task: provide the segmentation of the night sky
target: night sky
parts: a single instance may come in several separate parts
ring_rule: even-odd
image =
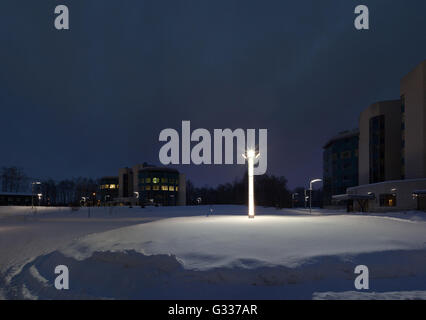
[[[375,101],[399,98],[399,79],[426,58],[426,2],[422,0],[375,1],[325,0],[276,1],[190,0],[109,1],[105,0],[39,1],[1,0],[0,5],[0,92],[1,127],[0,166],[20,166],[32,177],[60,179],[80,176],[97,177],[118,174],[118,168],[145,162],[159,165],[158,152],[162,144],[158,140],[159,131],[166,128],[180,129],[182,120],[190,120],[192,129],[237,128],[268,128],[268,173],[287,177],[290,187],[305,186],[309,178],[322,177],[322,147],[327,140],[340,131],[357,127],[359,112]],[[191,166],[175,166],[198,186],[230,182],[247,172],[244,166]],[[370,11],[370,31],[357,31],[354,27],[354,7],[359,4],[368,4]],[[59,31],[54,28],[54,7],[60,4],[68,5],[70,12],[70,31]]]

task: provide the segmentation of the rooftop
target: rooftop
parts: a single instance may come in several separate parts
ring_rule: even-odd
[[[323,147],[324,149],[327,148],[333,143],[340,140],[353,137],[359,135],[359,130],[357,127],[356,129],[348,130],[341,132],[335,136],[330,139]]]

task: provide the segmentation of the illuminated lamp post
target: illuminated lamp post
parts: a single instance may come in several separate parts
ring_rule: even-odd
[[[312,185],[317,182],[322,182],[322,179],[313,179],[315,180],[311,180],[310,183],[310,190],[309,188],[310,192],[309,200],[310,204],[310,214],[312,211]]]
[[[248,163],[248,197],[249,195],[248,204],[249,209],[248,211],[248,215],[251,220],[255,217],[254,200],[254,165],[255,159],[256,159],[261,155],[258,153],[256,154],[255,150],[251,149],[248,149],[246,153],[242,155],[247,161]]]
[[[34,185],[39,185],[42,183],[38,181],[36,181],[31,183],[32,187],[32,211],[34,208]]]
[[[292,196],[292,208],[294,208],[295,197],[300,195],[298,194],[300,193],[293,193]]]
[[[134,192],[134,193],[136,200],[137,205],[139,205],[139,195],[140,197],[139,192]]]

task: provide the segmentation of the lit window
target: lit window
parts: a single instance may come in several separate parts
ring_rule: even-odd
[[[160,189],[158,185],[154,185],[152,189],[155,191],[158,191]]]
[[[394,194],[380,194],[379,198],[381,207],[395,207],[396,205],[396,195]]]
[[[155,176],[152,180],[154,184],[156,184],[160,182],[160,179],[156,177]]]
[[[169,191],[174,191],[175,187],[174,189],[174,186],[169,186]]]
[[[150,189],[151,191],[151,186],[147,185],[146,187],[145,185],[145,190],[149,191]]]
[[[176,191],[178,191],[178,187],[176,185],[175,190]]]
[[[146,178],[145,181],[145,183],[151,183],[151,178]]]
[[[115,184],[111,184],[110,187],[110,189],[115,189],[116,187],[116,185]]]
[[[160,188],[164,191],[167,191],[168,189],[168,187],[166,186],[162,186],[162,188]]]

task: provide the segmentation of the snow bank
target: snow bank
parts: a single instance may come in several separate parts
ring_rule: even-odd
[[[0,299],[57,299],[113,298],[124,299],[314,299],[422,297],[426,281],[426,223],[421,213],[416,212],[371,216],[363,214],[345,215],[341,211],[325,210],[314,210],[312,215],[305,209],[256,208],[257,216],[253,221],[246,218],[247,206],[197,206],[193,207],[137,207],[91,208],[88,219],[88,207],[73,212],[68,208],[51,208],[39,211],[35,217],[28,218],[23,208],[3,207],[4,217],[0,222],[0,239],[4,245],[0,250],[0,284]],[[354,295],[354,267],[360,264],[366,264],[370,270],[372,295]],[[70,268],[70,291],[59,291],[54,288],[54,268],[62,263]],[[15,215],[21,218],[5,219]],[[212,207],[213,215],[208,215]]]
[[[125,299],[311,299],[356,297],[348,292],[354,289],[354,267],[362,263],[370,268],[370,289],[384,293],[376,297],[395,297],[383,292],[408,291],[404,297],[422,296],[412,291],[423,291],[426,278],[426,223],[389,218],[332,215],[328,216],[258,216],[253,221],[244,216],[222,216],[171,218],[90,235],[74,241],[58,250],[38,257],[26,265],[12,278],[7,291],[7,298],[60,299],[112,298]],[[55,267],[61,264],[67,265],[70,271],[70,291],[60,291],[53,288]]]
[[[377,282],[384,279],[388,281],[386,289],[391,281],[395,289],[404,289],[404,278],[417,276],[417,285],[424,285],[426,261],[424,251],[398,251],[382,253],[378,256],[373,253],[354,256],[350,259],[335,256],[319,257],[293,268],[279,266],[250,269],[242,267],[224,268],[217,268],[201,271],[184,269],[175,256],[161,255],[147,256],[134,251],[112,252],[96,252],[88,258],[80,261],[56,251],[38,258],[27,266],[13,279],[7,298],[25,299],[152,299],[323,299],[412,298],[414,292],[408,291],[392,295],[383,295],[374,292],[370,294],[344,291],[340,292],[314,292],[318,290],[347,290],[353,288],[353,270],[355,265],[368,262],[372,276],[371,283],[377,291],[382,288]],[[66,291],[58,291],[53,286],[55,276],[52,271],[59,264],[66,264],[70,271],[70,289]]]
[[[347,216],[295,217],[259,216],[252,220],[244,216],[212,216],[206,217],[171,218],[109,231],[104,233],[91,235],[72,243],[61,250],[66,255],[82,261],[97,251],[116,251],[132,250],[148,255],[164,254],[175,255],[186,269],[204,270],[221,267],[233,267],[238,266],[250,268],[279,265],[289,267],[294,267],[315,256],[344,255],[393,250],[409,250],[424,249],[426,245],[426,223],[422,222],[417,223],[388,218]]]

